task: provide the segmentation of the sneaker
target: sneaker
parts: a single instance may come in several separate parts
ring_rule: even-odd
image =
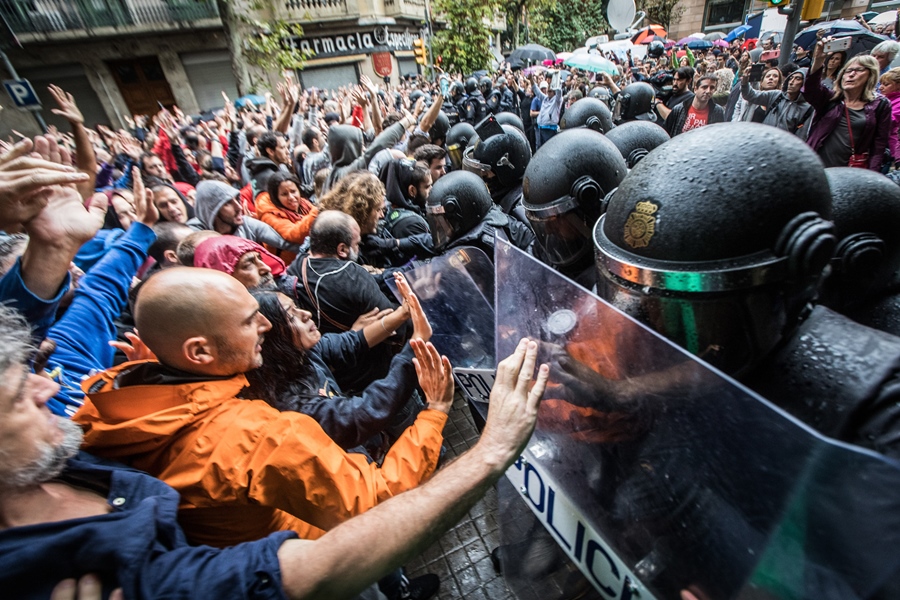
[[[440,586],[440,579],[438,575],[431,573],[426,574],[415,578],[409,579],[405,586],[401,589],[400,600],[426,600],[436,594]]]

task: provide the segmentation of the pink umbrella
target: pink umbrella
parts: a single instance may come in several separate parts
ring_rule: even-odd
[[[714,40],[712,45],[727,48],[729,47],[729,43],[721,39],[717,40]]]
[[[542,61],[542,64],[547,67],[553,66],[553,65],[555,62],[555,60],[553,59],[546,59]]]

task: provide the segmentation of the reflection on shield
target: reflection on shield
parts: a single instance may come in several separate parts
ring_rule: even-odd
[[[496,241],[496,357],[509,356],[522,336],[540,341],[539,360],[551,363],[551,380],[541,407],[537,427],[522,457],[506,474],[512,485],[501,485],[501,527],[504,543],[499,553],[507,583],[519,597],[677,598],[685,588],[707,598],[867,598],[895,583],[900,561],[900,465],[874,454],[825,439],[754,394],[506,242]],[[651,218],[655,210],[634,212]]]

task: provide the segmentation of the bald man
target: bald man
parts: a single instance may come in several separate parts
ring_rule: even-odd
[[[135,314],[137,328],[158,361],[133,361],[102,373],[83,383],[88,400],[73,419],[85,427],[85,449],[102,457],[117,460],[160,478],[181,493],[179,519],[192,543],[223,547],[260,538],[277,531],[290,530],[311,539],[401,492],[415,487],[434,472],[442,441],[442,431],[453,399],[452,377],[438,377],[445,365],[423,363],[419,379],[429,404],[389,451],[381,467],[368,463],[363,455],[344,453],[312,418],[300,413],[279,411],[260,400],[247,400],[236,397],[248,385],[244,373],[261,365],[263,338],[272,325],[260,314],[257,302],[236,279],[215,270],[179,267],[160,272],[146,282],[138,296]],[[399,283],[409,303],[418,303],[405,281]]]

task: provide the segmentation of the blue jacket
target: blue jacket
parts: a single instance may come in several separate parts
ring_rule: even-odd
[[[48,330],[53,323],[61,299],[70,287],[71,277],[68,275],[55,296],[47,300],[37,297],[26,286],[22,278],[21,267],[21,258],[19,258],[11,269],[0,280],[0,301],[8,306],[17,310],[25,317],[32,329],[32,341],[36,346],[45,338]]]
[[[93,490],[106,496],[111,512],[98,516],[0,530],[0,588],[6,598],[45,600],[59,581],[94,572],[102,579],[105,594],[115,587],[121,587],[126,598],[137,600],[150,599],[182,600],[284,599],[277,552],[286,539],[297,537],[292,531],[278,532],[258,541],[245,543],[222,550],[206,546],[190,547],[177,523],[178,494],[166,484],[139,471],[101,461],[87,454],[82,453],[70,460],[60,480]]]
[[[113,364],[114,349],[107,343],[117,338],[114,322],[125,308],[132,279],[146,258],[149,246],[157,239],[152,229],[136,221],[115,243],[103,257],[80,279],[73,302],[61,319],[50,328],[47,336],[56,343],[56,349],[48,363],[48,368],[62,387],[59,393],[47,405],[54,414],[71,417],[83,403],[83,393],[80,386],[82,379],[96,372],[110,368]]]

